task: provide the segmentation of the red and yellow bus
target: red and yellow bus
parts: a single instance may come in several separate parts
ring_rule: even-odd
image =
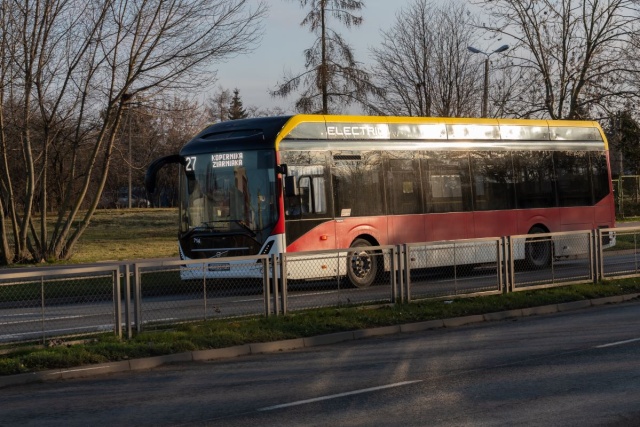
[[[175,155],[156,160],[147,170],[146,185],[152,193],[157,170],[167,163],[181,164],[179,248],[182,259],[215,259],[223,257],[349,248],[578,230],[615,227],[615,218],[608,149],[604,133],[596,122],[498,119],[294,115],[229,121],[212,125],[193,138]],[[370,285],[381,267],[375,262],[347,262],[344,271],[354,285],[362,287]],[[535,267],[547,265],[552,257],[572,255],[561,245],[550,245],[543,250],[520,251],[519,256]],[[237,277],[232,264],[227,268],[210,271],[211,277]],[[352,249],[353,256],[366,257],[368,252]],[[321,277],[327,271],[309,272],[313,277]]]

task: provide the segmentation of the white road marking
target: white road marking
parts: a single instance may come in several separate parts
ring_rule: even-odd
[[[603,348],[615,346],[622,345],[635,342],[640,341],[640,338],[635,338],[637,339],[633,339],[615,342],[610,343],[597,346],[594,348]]]
[[[412,381],[408,381],[375,387],[358,390],[342,393],[314,398],[283,404],[258,409],[258,411],[267,411],[285,408],[295,406],[327,400],[348,396],[365,393],[412,384],[422,382],[422,380],[416,380]]]

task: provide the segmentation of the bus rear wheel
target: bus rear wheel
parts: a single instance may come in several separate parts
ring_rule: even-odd
[[[552,250],[551,239],[547,237],[542,238],[529,238],[526,242],[525,252],[526,264],[529,268],[536,269],[540,269],[546,267],[551,264]],[[535,234],[546,233],[547,231],[540,227],[533,227],[528,234]]]
[[[347,257],[347,276],[350,283],[357,288],[365,288],[370,286],[374,281],[378,273],[378,261],[373,251],[367,251],[360,248],[364,247],[371,246],[370,242],[364,239],[356,239],[351,245]]]

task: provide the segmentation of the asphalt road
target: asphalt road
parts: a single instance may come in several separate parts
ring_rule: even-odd
[[[161,425],[215,426],[387,426],[391,425],[428,426],[625,426],[640,425],[640,301],[578,311],[376,338],[288,352],[250,356],[214,362],[171,365],[144,372],[133,372],[93,378],[25,385],[0,390],[0,425],[97,426]]]

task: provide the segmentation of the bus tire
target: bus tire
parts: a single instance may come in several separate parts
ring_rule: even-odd
[[[550,238],[546,237],[544,238],[531,238],[527,239],[525,249],[525,258],[527,267],[531,269],[539,269],[547,267],[551,264],[552,252],[552,243]],[[528,234],[534,234],[547,233],[548,231],[538,226],[534,226],[529,232]]]
[[[356,239],[351,245],[347,257],[347,278],[352,285],[358,288],[367,288],[373,283],[378,273],[378,261],[374,251],[366,251],[358,248],[371,246],[371,243],[364,239]]]

